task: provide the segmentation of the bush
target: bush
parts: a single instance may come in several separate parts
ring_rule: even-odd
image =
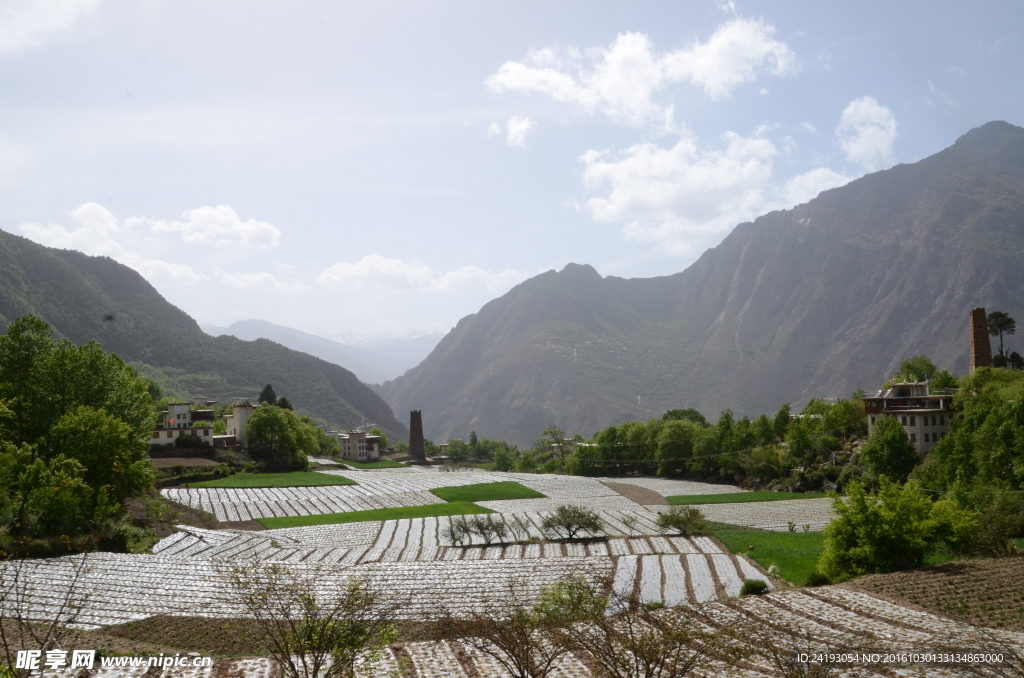
[[[740,591],[740,596],[753,595],[762,595],[768,591],[768,584],[764,580],[756,579],[746,579],[743,584]]]
[[[816,571],[810,573],[805,580],[803,585],[807,587],[815,587],[829,585],[831,584],[831,580],[825,575]]]
[[[858,482],[850,482],[846,499],[837,498],[832,505],[837,517],[824,528],[825,547],[819,562],[819,570],[831,578],[888,572],[920,566],[941,540],[957,544],[977,526],[974,515],[952,500],[946,499],[934,503],[924,495],[916,482],[910,481],[901,487],[882,477],[877,495],[870,495]]]
[[[707,522],[702,512],[696,507],[683,505],[674,506],[666,513],[659,513],[656,524],[663,531],[674,531],[682,536],[707,534],[709,530]]]
[[[200,448],[208,445],[199,437],[193,434],[181,434],[174,442],[174,446],[180,448]]]
[[[603,529],[603,523],[600,517],[594,512],[583,507],[572,505],[562,505],[557,507],[554,514],[544,519],[542,526],[544,532],[554,532],[558,534],[563,534],[569,539],[573,539],[581,532],[600,533]]]

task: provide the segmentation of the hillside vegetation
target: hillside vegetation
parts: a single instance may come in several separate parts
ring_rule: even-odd
[[[0,230],[0,331],[18,317],[32,312],[52,326],[59,337],[66,337],[79,346],[93,339],[134,366],[144,376],[164,382],[169,393],[199,393],[223,402],[238,397],[254,398],[268,382],[324,424],[345,429],[367,421],[375,423],[398,440],[407,436],[407,429],[394,415],[386,403],[348,370],[315,357],[286,348],[269,340],[243,341],[230,336],[212,337],[203,332],[193,319],[167,301],[137,272],[106,257],[92,257],[77,252],[44,247]]]
[[[464,438],[472,428],[480,435],[526,446],[550,424],[588,437],[601,427],[633,419],[646,420],[672,408],[694,408],[711,417],[728,408],[739,416],[773,412],[787,402],[800,407],[814,397],[835,397],[880,384],[904,358],[927,353],[940,368],[959,374],[967,373],[969,309],[979,306],[998,308],[1018,318],[1024,311],[1024,129],[995,121],[967,133],[952,146],[924,160],[868,175],[795,208],[771,213],[740,226],[685,271],[671,276],[637,279],[603,277],[589,266],[573,264],[529,279],[459,322],[422,364],[380,389],[396,412],[422,408],[425,434],[432,439]]]

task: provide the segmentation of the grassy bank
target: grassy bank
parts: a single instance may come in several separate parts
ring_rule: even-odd
[[[454,502],[450,503],[340,513],[299,516],[262,518],[257,520],[268,529],[372,521],[379,521],[426,517],[493,513],[495,512],[468,502]]]
[[[432,493],[448,502],[467,502],[488,501],[535,498],[545,498],[546,495],[526,487],[515,481],[487,483],[432,489]]]
[[[758,502],[786,500],[823,498],[828,497],[828,493],[797,493],[762,491],[749,492],[696,495],[679,495],[665,497],[671,504],[680,505],[689,505],[731,503]]]
[[[271,487],[301,487],[331,485],[356,485],[355,481],[342,476],[306,471],[298,471],[289,473],[237,474],[213,480],[194,483],[190,483],[188,487],[203,488],[248,488]]]
[[[777,566],[781,577],[796,585],[802,585],[810,573],[815,570],[824,546],[824,535],[819,532],[778,532],[758,530],[717,523],[712,523],[712,534],[726,545],[731,553],[742,553],[748,555],[766,570],[773,564]]]

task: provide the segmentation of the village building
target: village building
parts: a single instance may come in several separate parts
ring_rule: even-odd
[[[954,414],[951,410],[953,395],[953,389],[942,389],[932,393],[928,381],[920,382],[896,383],[887,388],[879,390],[876,395],[863,398],[867,415],[870,436],[877,418],[884,414],[894,417],[898,420],[919,454],[924,455],[949,433],[952,418]]]
[[[207,445],[213,445],[213,429],[215,414],[214,409],[192,409],[192,403],[169,403],[168,409],[160,413],[160,419],[153,431],[151,437],[150,444],[163,446],[172,445],[181,435],[193,435]]]
[[[225,434],[214,437],[214,445],[218,447],[226,447],[244,444],[245,427],[249,419],[255,411],[256,407],[252,403],[250,399],[236,399],[233,403],[232,413],[224,416],[226,427]]]
[[[344,459],[362,462],[368,462],[379,461],[382,438],[378,435],[371,435],[359,429],[352,429],[345,433],[336,433],[340,447],[340,456]]]

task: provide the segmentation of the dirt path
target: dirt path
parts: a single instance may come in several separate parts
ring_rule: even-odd
[[[665,506],[670,505],[670,502],[657,492],[636,485],[606,481],[601,481],[604,485],[638,504],[645,506]]]

